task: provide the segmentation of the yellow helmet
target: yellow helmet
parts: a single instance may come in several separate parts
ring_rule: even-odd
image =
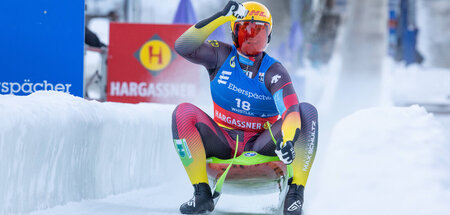
[[[243,3],[243,5],[248,11],[247,17],[230,22],[231,29],[233,42],[237,49],[242,53],[249,56],[256,55],[260,53],[265,50],[267,43],[269,43],[272,31],[272,17],[270,12],[263,4],[253,1]]]

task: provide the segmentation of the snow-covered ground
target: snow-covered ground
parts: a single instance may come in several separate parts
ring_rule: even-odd
[[[170,133],[171,112],[173,105],[143,104],[134,105],[88,101],[68,95],[54,92],[39,92],[26,97],[0,96],[1,115],[0,132],[1,180],[1,214],[32,211],[57,206],[50,209],[31,213],[36,215],[77,214],[176,214],[179,204],[191,197],[192,189],[173,148]],[[318,180],[311,182],[306,192],[305,212],[309,214],[348,214],[350,209],[358,214],[449,214],[450,208],[447,203],[450,196],[450,172],[448,171],[450,152],[444,126],[433,116],[418,106],[374,108],[359,111],[341,120],[334,129],[328,147],[319,148],[319,155],[324,159],[320,168],[313,168]],[[252,197],[254,204],[230,204],[231,199],[225,196],[218,205],[217,215],[229,210],[246,212],[269,213],[274,209],[270,203],[276,201],[276,197],[258,196]]]

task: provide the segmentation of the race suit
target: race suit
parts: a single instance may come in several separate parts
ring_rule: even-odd
[[[205,41],[209,34],[219,26],[229,21],[229,17],[217,15],[194,25],[181,36],[175,44],[175,51],[190,62],[203,65],[208,71],[210,79],[211,93],[214,104],[214,119],[195,106],[189,103],[182,103],[174,110],[172,120],[172,128],[175,147],[179,154],[192,184],[208,183],[206,168],[206,157],[216,157],[222,159],[229,159],[233,157],[235,151],[236,137],[239,136],[238,155],[245,151],[254,151],[262,155],[275,156],[275,145],[268,130],[264,130],[264,122],[270,122],[275,139],[283,138],[283,141],[293,141],[296,156],[292,164],[293,170],[293,176],[292,183],[305,186],[317,150],[318,128],[317,109],[309,103],[299,103],[289,75],[286,69],[277,61],[264,52],[249,58],[239,54],[234,46],[214,40],[210,41]]]

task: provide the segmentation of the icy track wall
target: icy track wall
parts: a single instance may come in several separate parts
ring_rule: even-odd
[[[176,159],[171,138],[171,114],[175,106],[170,105],[144,104],[136,105],[87,101],[67,94],[52,92],[39,92],[27,97],[0,96],[0,214],[8,214],[23,213],[85,199],[99,198],[157,184],[165,177],[172,177],[170,170],[176,162],[170,160]]]
[[[338,69],[338,80],[336,87],[333,91],[334,96],[329,99],[332,100],[330,107],[333,111],[331,115],[332,121],[336,121],[345,116],[352,113],[357,110],[375,106],[378,105],[381,97],[381,76],[383,69],[383,60],[387,52],[386,24],[388,20],[387,12],[388,0],[348,0],[346,10],[337,40],[337,46],[333,57],[339,61],[338,65],[333,69]]]

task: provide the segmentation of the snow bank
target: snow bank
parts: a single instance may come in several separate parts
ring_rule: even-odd
[[[385,214],[408,215],[441,215],[450,214],[450,207],[448,203],[450,196],[450,172],[448,168],[450,164],[450,152],[443,128],[435,119],[433,115],[429,114],[422,108],[418,106],[413,106],[406,108],[376,108],[359,111],[345,118],[339,122],[333,131],[330,146],[326,151],[319,149],[325,158],[321,170],[319,189],[318,193],[308,210],[315,214],[333,214],[337,215],[355,214],[376,215]]]
[[[100,103],[86,100],[66,94],[54,92],[38,92],[26,97],[0,96],[0,214],[22,213],[84,199],[101,198],[111,194],[116,194],[161,183],[165,177],[172,177],[171,169],[176,163],[170,160],[178,159],[173,151],[171,136],[171,113],[175,106],[168,105],[148,104],[135,105],[114,103]]]

